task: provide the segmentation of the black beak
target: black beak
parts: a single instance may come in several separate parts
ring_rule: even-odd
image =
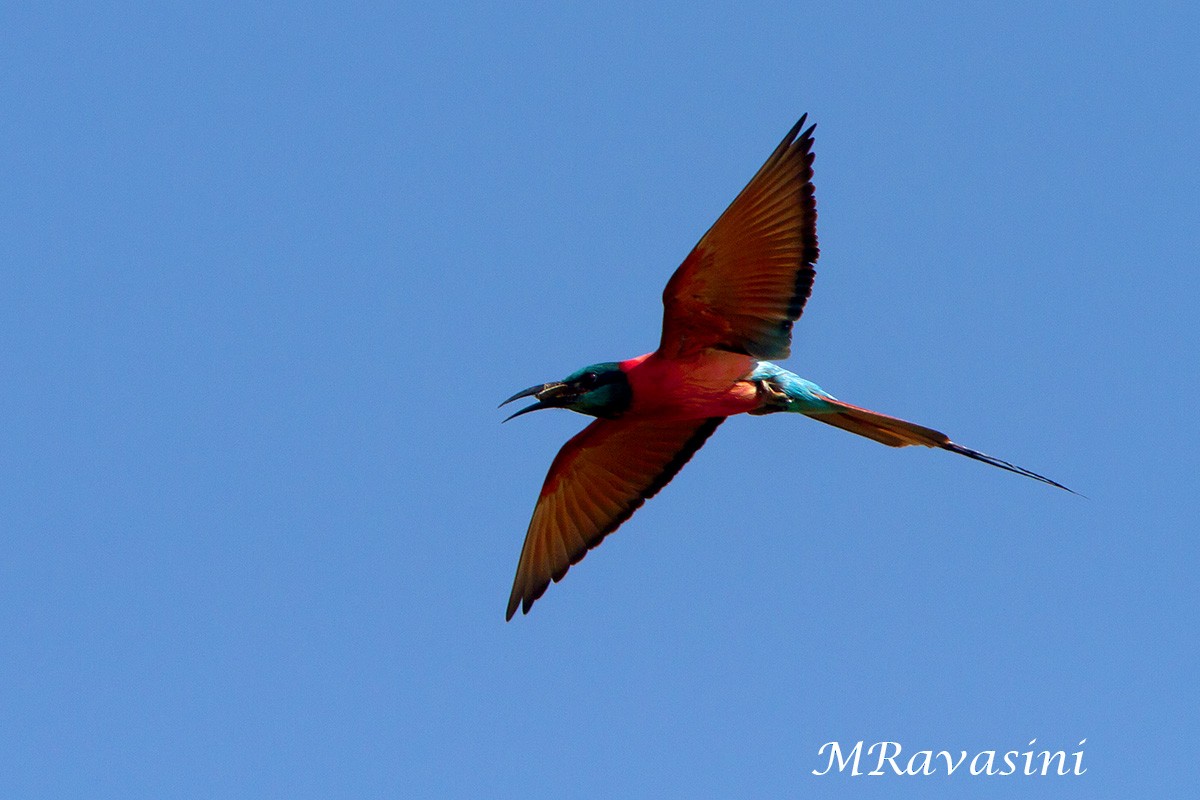
[[[560,407],[566,404],[562,396],[568,387],[559,381],[533,386],[515,394],[503,402],[499,407],[525,397],[534,396],[539,401],[516,412],[503,421],[506,422],[516,417],[527,413],[545,408]]]

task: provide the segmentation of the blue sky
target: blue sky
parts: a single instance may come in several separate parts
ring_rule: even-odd
[[[1195,782],[1197,396],[1200,88],[1195,73],[1200,15],[1191,3],[941,5],[749,4],[380,4],[256,9],[233,5],[6,6],[0,13],[0,421],[0,795],[11,798],[314,797],[1176,797]],[[817,123],[816,179],[822,259],[788,366],[848,401],[911,419],[1076,487],[1080,498],[942,452],[892,450],[795,416],[731,419],[675,481],[523,616],[505,625],[503,612],[527,520],[547,464],[584,418],[554,411],[500,425],[499,399],[589,363],[646,353],[658,343],[661,289],[674,268],[803,111]],[[1087,750],[1082,778],[815,777],[822,743],[894,740],[911,749],[1023,749],[1035,736],[1040,747]]]

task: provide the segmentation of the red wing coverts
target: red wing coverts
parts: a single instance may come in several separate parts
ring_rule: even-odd
[[[537,503],[522,550],[505,619],[511,619],[519,605],[526,614],[552,581],[557,581],[592,548],[629,518],[644,502],[666,485],[681,469],[724,419],[711,418],[698,420],[668,421],[596,420],[564,445],[552,464]]]
[[[800,316],[812,286],[818,254],[812,164],[813,126],[800,134],[806,115],[796,124],[757,173],[674,273],[664,292],[664,325],[660,351],[664,355],[677,356],[712,347],[767,360],[789,356],[792,323]]]

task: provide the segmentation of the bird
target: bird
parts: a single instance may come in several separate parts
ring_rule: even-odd
[[[664,318],[658,349],[627,360],[591,364],[559,380],[528,387],[499,405],[530,397],[536,401],[503,421],[545,408],[564,408],[596,418],[564,445],[552,462],[532,513],[505,614],[509,622],[519,607],[525,614],[549,587],[670,482],[728,416],[796,412],[891,447],[922,446],[946,450],[1072,492],[1058,481],[956,443],[939,431],[841,401],[813,383],[771,362],[789,357],[793,324],[801,315],[813,285],[819,252],[813,172],[815,123],[807,128],[804,114],[671,276],[663,292]]]

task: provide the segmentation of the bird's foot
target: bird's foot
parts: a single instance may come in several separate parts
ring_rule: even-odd
[[[761,379],[754,382],[761,405],[757,408],[746,413],[753,415],[763,415],[791,410],[792,399],[782,390],[769,379]]]

